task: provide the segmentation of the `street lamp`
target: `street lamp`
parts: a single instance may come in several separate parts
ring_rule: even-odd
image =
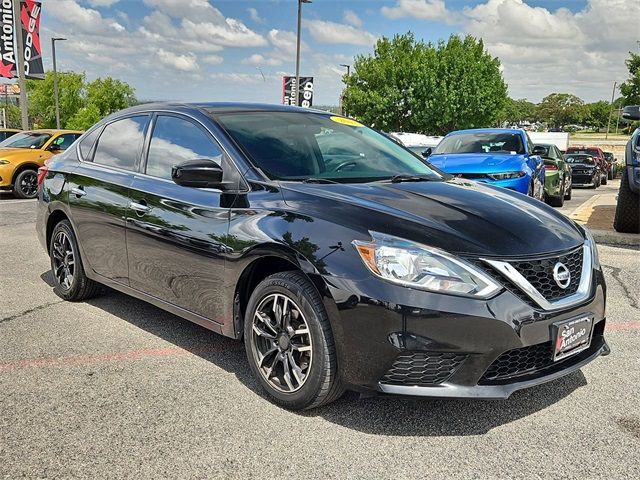
[[[342,113],[344,116],[348,116],[347,111],[344,107],[343,105],[344,101],[344,90],[343,93],[340,100],[341,100],[341,107]],[[350,76],[350,71],[351,65],[349,64],[340,64],[340,66],[346,68],[347,72],[346,77],[347,75],[347,82]],[[345,84],[347,83],[346,81]]]
[[[52,51],[53,68],[54,80],[54,94],[55,108],[56,126],[57,130],[61,128],[60,124],[59,103],[59,95],[57,73],[56,54],[55,41],[64,41],[68,39],[60,37],[51,37]]]
[[[295,105],[299,107],[299,91],[300,75],[299,71],[300,63],[301,37],[301,30],[302,8],[302,3],[312,3],[312,0],[298,0],[297,25],[297,34],[296,57],[296,69],[295,100]]]

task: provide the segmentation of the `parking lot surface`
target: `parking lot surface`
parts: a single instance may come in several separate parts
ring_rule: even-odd
[[[455,478],[640,478],[640,354],[640,261],[638,251],[602,246],[599,255],[608,279],[608,339],[613,353],[562,379],[515,394],[507,401],[420,400],[392,397],[360,398],[351,392],[332,405],[305,413],[288,412],[266,401],[250,374],[241,344],[222,337],[147,304],[113,291],[85,303],[65,303],[52,293],[48,259],[34,235],[34,201],[14,201],[3,197],[0,203],[0,478],[160,478]]]

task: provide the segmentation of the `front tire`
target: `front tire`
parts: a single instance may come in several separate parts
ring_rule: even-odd
[[[601,183],[603,185],[607,185],[608,181],[608,172],[606,176],[605,174],[602,178]]]
[[[568,190],[565,194],[564,199],[567,200],[571,200],[572,196],[572,186],[570,183]]]
[[[31,199],[37,197],[37,172],[32,169],[26,169],[22,171],[15,177],[13,187],[13,193],[15,197],[22,199]]]
[[[339,377],[336,351],[329,320],[319,293],[303,274],[292,271],[278,273],[268,277],[259,284],[252,293],[245,315],[244,336],[246,353],[253,375],[274,402],[292,410],[311,409],[331,402],[342,396],[343,390]]]
[[[63,299],[69,301],[81,301],[96,296],[101,291],[101,285],[86,276],[80,256],[77,241],[69,220],[63,220],[56,225],[52,233],[49,248],[54,285],[54,292]]]

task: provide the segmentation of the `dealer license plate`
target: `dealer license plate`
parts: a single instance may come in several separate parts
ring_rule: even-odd
[[[584,316],[554,324],[556,334],[555,338],[554,361],[560,360],[583,351],[590,346],[592,337],[594,318],[591,316]]]

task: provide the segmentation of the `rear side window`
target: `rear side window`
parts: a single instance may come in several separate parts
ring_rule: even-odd
[[[87,161],[91,161],[92,159],[91,155],[93,147],[101,131],[101,128],[97,128],[90,132],[80,141],[79,146],[81,156],[82,160]]]
[[[133,171],[136,167],[137,161],[140,156],[143,147],[145,131],[148,120],[148,115],[130,117],[108,124],[104,129],[98,141],[94,156],[94,163]]]
[[[222,151],[212,139],[200,128],[190,121],[177,117],[162,115],[157,117],[148,151],[146,174],[160,178],[171,179],[171,173],[172,167],[184,161],[198,159],[209,159],[221,164]]]

